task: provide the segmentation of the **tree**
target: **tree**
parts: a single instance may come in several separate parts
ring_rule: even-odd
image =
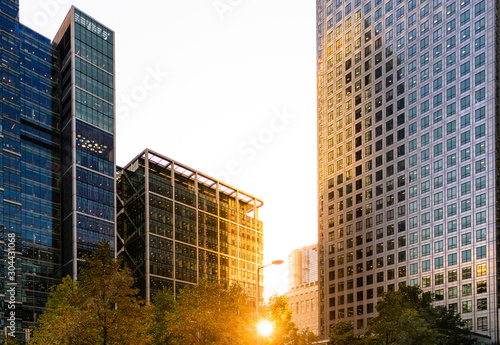
[[[177,314],[177,304],[171,292],[165,289],[155,295],[153,299],[153,306],[151,310],[151,318],[150,327],[148,332],[151,337],[150,342],[152,344],[174,345],[178,344],[176,336],[173,334],[171,329]]]
[[[7,345],[17,345],[23,344],[27,343],[7,335],[5,335],[0,337],[0,344]]]
[[[471,345],[475,343],[475,338],[472,338],[469,330],[465,329],[465,323],[457,313],[442,306],[440,306],[433,309],[433,317],[435,321],[435,326],[439,333],[439,340],[438,345]]]
[[[287,345],[292,344],[298,338],[298,329],[292,319],[293,312],[289,305],[287,297],[283,295],[273,294],[270,298],[267,305],[263,306],[260,312],[261,318],[267,319],[269,321],[273,324],[273,329],[268,339],[268,345]]]
[[[164,290],[158,293],[153,300],[153,305],[150,332],[152,344],[180,345],[185,344],[221,345],[238,344],[255,344],[257,335],[257,322],[254,311],[248,297],[238,285],[227,286],[227,284],[202,280],[198,285],[188,287],[182,290],[177,300],[173,299],[171,292]],[[274,295],[268,304],[262,308],[261,315],[273,323],[274,327],[273,333],[268,342],[261,338],[261,344],[269,344],[310,345],[319,338],[308,330],[299,333],[296,326],[291,319],[292,313],[285,296]]]
[[[363,339],[366,343],[374,344],[395,345],[401,344],[408,345],[417,344],[468,345],[474,343],[468,338],[469,332],[462,328],[463,323],[458,315],[441,307],[432,307],[433,298],[431,293],[423,293],[419,287],[400,286],[398,291],[392,291],[386,292],[376,306],[378,314],[371,322],[369,326],[364,332]]]
[[[76,285],[69,276],[62,279],[62,283],[52,290],[46,306],[47,310],[43,313],[39,319],[39,327],[34,329],[34,333],[31,342],[35,344],[77,344],[80,336],[83,332],[80,322],[82,318],[82,311],[76,306],[72,304],[73,297],[75,293]]]
[[[254,320],[253,311],[248,303],[248,298],[240,286],[234,285],[227,286],[226,284],[201,280],[198,285],[185,288],[181,291],[176,301],[166,296],[170,293],[163,291],[156,296],[153,311],[153,326],[162,327],[163,331],[150,330],[153,335],[152,344],[156,344],[160,341],[168,341],[167,344],[198,344],[209,345],[252,344],[255,337],[255,331],[252,327]]]
[[[273,294],[266,305],[261,308],[260,314],[262,319],[266,319],[273,324],[273,328],[272,332],[267,339],[262,343],[272,345],[310,345],[319,340],[319,338],[312,332],[308,329],[301,332],[293,321],[293,312],[289,304],[288,298],[284,295]]]
[[[144,306],[138,297],[138,290],[132,287],[134,282],[128,269],[122,269],[120,260],[113,259],[109,243],[102,243],[96,252],[89,256],[85,256],[85,267],[79,272],[80,281],[74,282],[69,276],[64,278],[62,283],[52,290],[47,305],[47,309],[39,319],[39,326],[34,329],[32,344],[53,344],[70,345],[101,344],[105,345],[124,344],[146,344],[150,337],[146,333],[149,320],[149,306]]]
[[[330,331],[330,338],[328,344],[329,345],[362,344],[362,338],[354,332],[354,327],[352,321],[348,320],[341,320],[333,325]]]
[[[430,323],[431,322],[422,316],[431,308],[432,299],[429,294],[421,294],[421,291],[412,287],[401,286],[398,291],[390,291],[384,294],[382,299],[378,303],[376,308],[378,312],[378,316],[374,318],[365,333],[373,336],[378,339],[378,343],[387,345],[392,344],[408,344],[408,345],[425,343],[430,344],[436,344],[437,334]]]
[[[302,331],[297,334],[297,338],[294,344],[295,345],[311,345],[320,340],[318,336],[307,328],[306,329]]]

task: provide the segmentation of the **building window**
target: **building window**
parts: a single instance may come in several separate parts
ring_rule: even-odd
[[[443,250],[443,242],[442,240],[440,241],[435,242],[434,247],[434,252],[437,253],[442,252]]]
[[[486,257],[486,246],[482,246],[482,247],[477,248],[477,258],[478,260]]]
[[[475,134],[476,138],[479,138],[485,136],[485,125],[483,125],[485,124],[481,125],[475,128]]]
[[[462,251],[462,263],[470,262],[471,260],[471,250],[465,250],[467,251]]]
[[[463,320],[464,324],[463,328],[467,330],[472,330],[472,320],[470,319],[465,319]]]
[[[445,282],[444,281],[443,273],[440,273],[435,275],[435,285],[441,285]]]
[[[427,229],[423,229],[421,232],[421,237],[423,242],[424,241],[430,239],[430,230],[428,227]]]
[[[462,296],[468,296],[472,295],[472,285],[470,284],[465,284],[463,285],[462,286]]]
[[[486,188],[486,177],[481,177],[476,179],[476,190],[480,190]]]
[[[457,247],[457,237],[452,237],[448,239],[448,250],[453,249]]]
[[[462,246],[470,245],[471,243],[471,233],[465,233],[467,234],[462,234]]]
[[[483,276],[487,274],[487,271],[486,264],[479,264],[481,265],[477,265],[476,277],[477,276]]]
[[[453,254],[449,254],[448,257],[448,266],[456,265],[457,263],[457,254],[455,253]]]
[[[426,260],[422,262],[422,272],[426,272],[430,270],[430,260]]]
[[[450,287],[452,288],[448,288],[448,298],[450,299],[457,298],[458,294],[457,291],[457,287]]]
[[[441,224],[439,224],[434,226],[434,235],[435,237],[439,237],[439,236],[443,235],[443,225]]]
[[[457,221],[455,220],[451,221],[450,220],[447,224],[447,227],[448,233],[456,232],[457,230]]]
[[[462,278],[463,280],[468,279],[470,279],[472,275],[472,271],[470,266],[468,267],[466,267],[462,268]]]
[[[457,270],[453,270],[448,272],[448,282],[456,282],[457,280]]]
[[[463,301],[462,304],[462,312],[463,314],[472,312],[472,301]]]
[[[418,248],[413,248],[411,249],[410,250],[410,260],[418,258]]]
[[[478,294],[487,292],[487,281],[479,281],[481,282],[477,282],[477,292]]]
[[[487,317],[478,317],[477,320],[477,329],[483,331],[488,330],[488,326]]]
[[[477,300],[477,310],[480,311],[487,310],[487,298],[482,298]]]
[[[470,227],[471,227],[471,216],[465,216],[467,217],[462,217],[461,222],[462,229],[466,229]]]
[[[476,231],[476,242],[486,241],[486,229],[481,229]]]
[[[485,142],[480,142],[482,143],[476,144],[475,149],[476,147],[476,153],[475,151],[476,156],[478,156],[484,153],[485,153]]]
[[[486,211],[483,211],[476,214],[476,225],[478,225],[486,223]]]
[[[435,258],[435,267],[436,269],[443,268],[443,257],[439,257]]]

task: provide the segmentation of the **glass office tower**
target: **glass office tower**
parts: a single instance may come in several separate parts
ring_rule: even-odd
[[[361,331],[375,315],[375,305],[382,292],[397,289],[400,284],[418,285],[425,291],[432,291],[436,297],[435,303],[460,313],[469,328],[495,344],[499,342],[498,321],[498,236],[499,160],[497,156],[498,140],[498,35],[499,31],[498,2],[491,0],[350,0],[317,0],[317,56],[319,233],[320,303],[320,327],[322,336],[326,337],[331,325],[340,319],[352,319],[356,330]]]
[[[1,89],[0,140],[2,147],[0,158],[0,292],[2,299],[0,327],[13,326],[6,331],[22,338],[27,327],[35,325],[39,314],[43,311],[51,287],[59,283],[62,275],[62,260],[67,263],[64,273],[74,275],[74,266],[79,253],[93,248],[99,239],[107,239],[114,243],[114,142],[112,64],[112,33],[73,8],[61,29],[67,35],[58,34],[58,39],[53,42],[19,23],[19,1],[0,0]],[[67,158],[62,164],[60,155],[75,157],[72,165]],[[63,243],[69,243],[62,253]],[[8,320],[14,310],[14,320]],[[108,43],[101,43],[99,37]]]
[[[196,284],[202,278],[240,284],[249,296],[256,296],[257,267],[262,266],[263,252],[263,224],[258,219],[258,209],[264,204],[261,200],[166,157],[147,149],[117,173],[118,202],[117,217],[118,230],[117,248],[118,254],[132,270],[143,297],[148,301],[161,289],[166,288],[176,294],[185,286]],[[263,282],[261,277],[261,291]]]
[[[114,78],[114,61],[113,32],[72,6],[54,41],[60,51],[61,71],[61,141],[63,203],[62,214],[62,232],[63,236],[62,253],[62,271],[64,276],[69,274],[76,279],[78,265],[83,255],[93,251],[101,241],[108,241],[114,248],[115,234],[115,167]]]
[[[11,311],[15,311],[15,333],[19,333],[36,321],[36,315],[40,313],[48,297],[49,288],[60,282],[60,242],[60,216],[61,212],[59,179],[60,167],[59,118],[59,53],[53,49],[49,40],[19,23],[18,14],[18,3],[14,1],[1,1],[1,67],[1,133],[2,151],[0,155],[0,224],[1,260],[2,311],[1,328],[10,324],[5,321]],[[16,255],[8,255],[8,243],[14,238],[12,250]]]

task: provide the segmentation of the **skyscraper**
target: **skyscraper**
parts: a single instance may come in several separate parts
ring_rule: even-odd
[[[316,244],[308,246],[302,248],[293,250],[288,258],[288,276],[289,282],[288,286],[289,290],[295,287],[317,281],[318,277],[317,262],[318,264],[317,249],[317,245]]]
[[[77,9],[72,7],[53,41],[60,53],[61,83],[61,119],[62,201],[63,205],[62,210],[62,270],[63,276],[69,275],[76,279],[78,265],[83,255],[95,250],[99,242],[106,241],[114,248],[115,238],[115,166],[114,77],[114,59],[113,32]]]
[[[363,330],[375,313],[374,305],[382,292],[397,289],[400,284],[418,285],[425,291],[432,291],[436,297],[435,304],[458,312],[471,330],[498,343],[498,236],[499,160],[497,156],[499,77],[496,58],[498,50],[498,2],[490,0],[422,0],[352,0],[317,0],[317,49],[319,252],[320,328],[322,336],[326,338],[330,326],[338,320],[352,319],[356,330]]]
[[[263,253],[263,224],[258,218],[258,209],[263,205],[262,201],[242,191],[214,179],[209,176],[171,159],[147,149],[118,171],[118,211],[117,215],[118,229],[117,252],[131,269],[144,298],[148,301],[159,291],[165,288],[176,294],[184,287],[198,283],[199,279],[217,280],[241,285],[249,296],[256,296],[257,268],[262,265]]]
[[[0,320],[2,330],[6,325],[9,334],[21,336],[26,328],[35,324],[46,303],[50,288],[60,282],[62,272],[74,276],[77,262],[83,252],[90,250],[102,239],[114,243],[114,108],[113,79],[113,33],[73,7],[53,42],[19,23],[19,3],[14,0],[0,0],[1,29],[1,88],[0,141],[2,145],[0,156],[0,244],[1,294],[4,308]]]
[[[288,258],[288,272],[289,284],[286,296],[288,297],[290,306],[293,312],[293,320],[300,330],[304,330],[308,329],[318,335],[318,269],[317,244],[293,250]]]

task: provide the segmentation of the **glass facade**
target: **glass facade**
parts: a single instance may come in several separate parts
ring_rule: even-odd
[[[327,336],[330,325],[343,318],[353,319],[355,328],[361,331],[375,314],[377,299],[382,292],[397,289],[400,284],[417,285],[436,294],[436,304],[459,312],[471,330],[498,344],[498,300],[497,239],[498,160],[496,156],[498,136],[498,73],[494,55],[487,50],[497,51],[498,1],[390,0],[317,0],[317,64],[319,204],[320,329],[323,337]]]
[[[22,288],[20,289],[22,326],[33,324],[45,305],[50,287],[58,284],[61,276],[60,264],[61,256],[61,221],[60,188],[59,99],[59,57],[57,51],[51,48],[50,41],[21,25],[20,30],[20,88],[21,92],[20,103],[20,137],[21,157],[19,157],[21,178],[20,234],[17,245],[21,255],[19,262],[22,274],[18,276],[21,280]],[[6,227],[8,233],[16,230]],[[4,149],[4,157],[8,155]]]
[[[1,327],[12,326],[11,332],[21,333],[35,322],[47,300],[50,288],[61,280],[60,261],[61,226],[60,221],[61,212],[59,178],[60,169],[59,120],[59,53],[53,49],[49,40],[19,23],[17,1],[0,1],[2,33],[1,37],[2,77],[1,81],[2,103],[0,134],[2,149],[0,156],[0,255],[2,310]],[[15,320],[12,324],[5,320],[11,311],[15,311]]]
[[[55,42],[60,53],[62,86],[61,108],[62,183],[63,187],[62,230],[63,237],[62,267],[63,275],[70,275],[75,279],[82,256],[94,250],[101,241],[108,241],[113,247],[115,242],[115,149],[114,98],[114,50],[113,43],[114,33],[77,9],[72,8],[56,37]]]
[[[49,40],[19,23],[17,1],[0,1],[2,66],[1,90],[0,139],[2,146],[0,157],[0,258],[2,307],[1,328],[12,324],[10,331],[21,335],[27,327],[33,325],[47,300],[49,289],[60,281],[61,275],[60,268],[61,216],[59,176],[60,171],[59,116],[59,54],[52,48]],[[11,324],[5,319],[15,310],[15,322]]]
[[[256,296],[256,268],[262,264],[263,250],[263,235],[262,222],[258,220],[258,208],[262,205],[262,201],[147,149],[124,168],[118,170],[117,187],[118,210],[117,215],[118,240],[117,251],[136,276],[138,285],[144,298],[149,301],[156,292],[166,287],[176,294],[185,286],[195,284],[202,278],[241,284],[249,296]]]
[[[46,303],[50,288],[60,283],[64,255],[91,250],[101,240],[109,240],[113,245],[115,236],[114,215],[115,194],[113,77],[112,33],[73,8],[62,27],[65,37],[60,32],[53,42],[19,23],[19,1],[0,0],[1,49],[0,111],[0,141],[2,148],[0,155],[0,295],[2,302],[0,313],[0,327],[7,327],[7,333],[23,338],[28,327],[35,324]],[[93,48],[80,49],[81,58],[73,54],[75,42],[88,45],[91,39]],[[77,230],[72,237],[71,230],[64,233],[64,225]],[[68,252],[63,253],[63,243],[70,243]],[[106,43],[94,42],[94,34]],[[73,238],[78,245],[73,247]]]

